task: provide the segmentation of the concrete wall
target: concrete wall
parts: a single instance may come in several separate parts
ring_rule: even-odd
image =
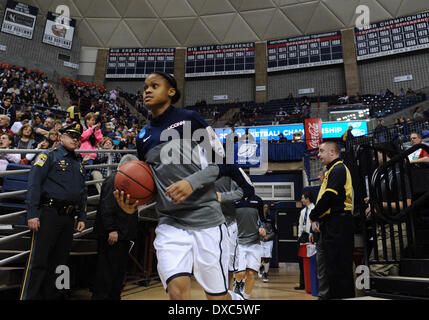
[[[317,96],[319,92],[323,96],[334,94],[341,94],[346,91],[345,78],[343,65],[336,65],[327,67],[302,69],[289,71],[270,73],[268,75],[268,98],[269,100],[286,98],[291,92],[295,98],[298,96],[298,90],[300,89],[315,88],[315,94],[309,94],[306,96]]]
[[[0,44],[7,46],[7,51],[0,51],[0,62],[22,66],[27,68],[41,71],[46,73],[49,79],[55,81],[54,76],[54,71],[61,77],[76,78],[78,70],[64,66],[64,62],[58,59],[58,54],[63,54],[71,56],[70,63],[79,64],[80,48],[81,50],[80,41],[76,31],[74,35],[72,50],[69,50],[42,43],[46,19],[46,14],[39,14],[37,18],[36,24],[32,40],[31,40],[0,32]],[[4,15],[4,10],[0,10],[0,16],[2,20]]]
[[[420,89],[429,86],[429,50],[419,51],[386,57],[385,57],[358,63],[359,69],[361,89],[361,93],[366,94],[370,94],[377,93],[388,88],[398,95],[401,88],[407,89],[409,87],[413,89]],[[395,83],[393,78],[404,75],[412,75],[414,80],[410,81]]]
[[[241,101],[253,101],[254,99],[255,84],[254,75],[237,77],[226,76],[222,78],[189,78],[185,80],[184,100],[185,106],[193,105],[198,100],[205,99],[208,104],[219,102],[222,103],[235,101],[237,98]],[[212,97],[216,95],[228,95],[228,100],[222,101],[214,101]]]

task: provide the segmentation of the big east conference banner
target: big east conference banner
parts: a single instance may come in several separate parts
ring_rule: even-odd
[[[305,122],[305,135],[308,149],[314,149],[319,148],[320,142],[322,139],[322,122],[320,118],[315,118],[313,119],[306,119]]]

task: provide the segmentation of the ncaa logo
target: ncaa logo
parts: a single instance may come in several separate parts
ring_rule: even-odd
[[[237,152],[238,157],[248,158],[253,157],[256,153],[257,148],[257,144],[244,144],[239,147],[238,154]]]

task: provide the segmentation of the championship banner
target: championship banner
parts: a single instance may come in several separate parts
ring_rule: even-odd
[[[429,12],[422,13],[386,21],[359,28],[355,28],[355,37],[357,56],[358,61],[407,52],[429,48]]]
[[[341,31],[328,33],[311,35],[293,38],[269,41],[267,43],[267,72],[286,70],[343,63],[343,54],[341,38]]]
[[[34,29],[36,22],[38,12],[39,8],[11,0],[8,0],[6,6],[1,30],[2,32],[25,38],[32,39],[34,33]]]
[[[261,143],[257,142],[239,142],[234,144],[234,162],[236,166],[243,167],[260,167],[261,163]]]
[[[305,135],[308,149],[314,149],[319,148],[320,143],[322,139],[322,120],[319,118],[316,118],[312,119],[305,119]]]
[[[72,47],[73,37],[76,25],[76,20],[71,18],[66,17],[56,13],[48,12],[47,17],[43,38],[42,42],[48,44],[66,49],[71,50]]]
[[[106,74],[106,78],[145,78],[154,71],[162,71],[170,74],[174,74],[175,48],[122,48],[118,49],[110,49],[109,52],[107,69]]]
[[[186,67],[185,77],[200,77],[225,75],[248,74],[255,74],[255,43],[251,43],[244,43],[217,45],[211,45],[187,48]]]

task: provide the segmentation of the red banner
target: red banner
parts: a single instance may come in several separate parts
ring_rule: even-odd
[[[321,118],[315,118],[313,119],[306,119],[305,122],[305,135],[308,149],[314,149],[319,147],[320,143],[322,140],[322,123]]]

